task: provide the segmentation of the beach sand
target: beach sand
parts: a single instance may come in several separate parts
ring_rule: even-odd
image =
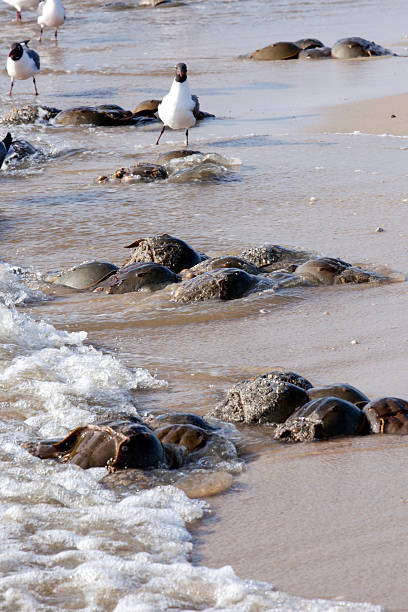
[[[408,137],[408,93],[383,97],[334,106],[323,111],[319,127],[322,131],[331,132],[352,133],[356,131],[366,134],[375,134],[380,135],[384,134]]]

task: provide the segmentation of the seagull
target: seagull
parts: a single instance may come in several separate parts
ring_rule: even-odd
[[[198,98],[192,97],[187,77],[187,67],[185,63],[179,63],[175,66],[176,74],[169,92],[158,106],[158,116],[164,124],[156,143],[157,146],[161,137],[166,127],[173,129],[186,129],[186,146],[188,146],[188,129],[196,124],[196,118],[194,112],[198,103]]]
[[[14,8],[15,8],[17,15],[17,21],[21,22],[21,11],[27,9],[31,8],[35,8],[38,4],[38,0],[2,0],[5,2]]]
[[[11,85],[9,95],[11,95],[14,83],[14,79],[23,80],[32,77],[35,91],[35,95],[38,95],[35,78],[35,74],[40,71],[40,58],[37,52],[28,48],[29,39],[18,43],[13,43],[10,50],[7,60],[6,68],[7,72],[11,79]]]
[[[10,133],[8,132],[5,137],[0,143],[0,168],[1,168],[5,158],[11,146],[12,142],[12,137]]]
[[[40,2],[38,8],[38,12],[39,16],[37,20],[41,27],[41,31],[39,41],[41,44],[44,26],[56,28],[54,33],[55,41],[57,41],[57,35],[58,27],[64,23],[65,17],[65,12],[61,2],[61,0],[47,0]]]

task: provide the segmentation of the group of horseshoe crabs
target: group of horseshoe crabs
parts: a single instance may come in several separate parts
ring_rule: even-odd
[[[230,388],[223,402],[210,411],[209,416],[233,423],[253,424],[266,424],[272,427],[275,439],[297,442],[325,439],[341,436],[362,435],[373,433],[408,434],[408,402],[402,398],[388,397],[371,400],[361,391],[347,383],[340,383],[317,387],[300,375],[293,372],[272,371],[251,379],[240,381]]]
[[[232,300],[268,290],[273,291],[290,288],[351,283],[379,283],[402,279],[396,274],[385,275],[353,265],[340,259],[315,256],[309,252],[268,244],[249,248],[238,254],[210,257],[191,246],[182,239],[166,234],[161,234],[137,239],[126,247],[133,249],[130,257],[120,266],[103,261],[86,262],[72,268],[42,274],[42,280],[54,286],[63,286],[82,291],[90,290],[111,294],[135,292],[142,290],[158,290],[170,285],[175,285],[170,298],[175,301],[183,304],[213,299]]]
[[[345,59],[353,59],[366,58],[380,56],[391,56],[396,54],[372,41],[367,40],[359,37],[347,37],[341,39],[334,43],[332,47],[327,46],[319,40],[314,38],[310,38],[300,39],[293,42],[285,41],[280,41],[256,50],[245,57],[255,60],[266,61],[298,59],[322,59],[326,58]]]
[[[14,107],[0,117],[0,124],[9,125],[26,124],[40,122],[47,122],[54,125],[67,126],[87,125],[104,126],[136,125],[151,121],[159,121],[157,112],[161,99],[146,99],[137,104],[133,111],[127,110],[115,104],[107,104],[92,106],[85,105],[64,110],[43,105],[27,104]],[[201,110],[198,97],[192,94],[195,104],[193,112],[197,121],[207,118],[214,118],[213,114]]]
[[[220,492],[231,485],[232,477],[224,465],[238,460],[236,442],[240,440],[238,433],[224,425],[222,421],[230,422],[239,428],[240,424],[255,426],[261,424],[270,428],[274,439],[295,442],[309,442],[345,436],[376,434],[408,434],[408,402],[402,398],[388,397],[371,400],[357,388],[345,383],[314,387],[310,381],[295,372],[275,370],[235,384],[229,389],[224,400],[204,418],[192,413],[172,413],[145,417],[145,421],[138,417],[130,416],[78,426],[62,439],[34,441],[22,443],[26,450],[40,459],[51,459],[63,463],[71,463],[83,469],[98,467],[106,468],[108,472],[103,481],[107,486],[145,488],[160,484],[175,484],[193,496],[209,495]]]

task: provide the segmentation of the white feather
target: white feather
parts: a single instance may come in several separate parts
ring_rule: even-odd
[[[174,129],[187,129],[195,125],[196,121],[193,111],[196,102],[192,99],[188,79],[183,82],[179,82],[174,79],[170,90],[168,94],[164,96],[162,101],[158,107],[158,114],[164,125]]]

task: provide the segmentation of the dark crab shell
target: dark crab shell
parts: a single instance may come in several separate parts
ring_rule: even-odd
[[[281,41],[257,50],[256,50],[249,55],[250,59],[263,61],[264,60],[279,60],[296,59],[301,51],[301,47],[292,42]]]
[[[308,392],[311,400],[329,396],[334,396],[352,403],[362,409],[370,400],[366,395],[356,388],[346,383],[336,383],[312,388]]]
[[[165,266],[151,262],[149,263],[140,263],[129,265],[118,270],[99,286],[94,291],[99,291],[104,288],[108,294],[120,294],[138,291],[146,288],[151,290],[163,288],[166,285],[179,282],[179,276]]]
[[[371,41],[358,37],[349,37],[338,40],[332,47],[332,57],[339,59],[352,59],[376,56],[394,55],[389,49],[384,48],[373,41]]]
[[[174,293],[174,299],[176,302],[189,303],[195,301],[202,301],[211,299],[230,300],[237,299],[247,295],[254,290],[270,288],[274,286],[273,282],[266,278],[261,279],[255,275],[249,274],[243,270],[232,268],[222,268],[217,270],[205,272],[199,275],[184,281]]]
[[[200,254],[184,241],[168,234],[161,234],[153,236],[139,239],[124,247],[134,249],[130,258],[124,265],[125,266],[139,262],[154,262],[166,266],[175,273],[177,273],[186,268],[190,268],[200,262],[201,258]]]
[[[277,372],[273,371],[250,379],[241,381],[235,384],[228,390],[225,400],[210,411],[209,416],[215,417],[228,422],[258,423],[282,423],[300,407],[310,401],[306,388],[309,382],[291,372]],[[303,389],[290,381],[297,380],[303,385]]]
[[[371,428],[374,433],[408,434],[408,402],[402,399],[393,397],[385,397],[370,402],[364,407],[364,411],[370,423]]]
[[[165,465],[165,454],[162,444],[154,432],[144,425],[126,421],[119,421],[108,424],[98,425],[94,424],[77,427],[63,439],[58,441],[52,440],[41,441],[37,444],[26,443],[25,447],[34,455],[42,459],[56,459],[64,463],[70,462],[84,469],[95,467],[107,467],[111,472],[117,469],[138,468],[150,468]]]
[[[188,270],[183,275],[185,279],[192,278],[206,272],[226,268],[234,268],[243,270],[249,274],[257,275],[259,271],[256,265],[240,257],[232,255],[227,255],[225,256],[213,257],[201,262]]]
[[[108,262],[98,261],[94,261],[84,263],[66,270],[55,272],[49,272],[43,276],[43,280],[46,282],[69,287],[80,290],[84,290],[92,288],[115,273],[118,269],[118,267]]]
[[[365,414],[355,405],[339,398],[329,396],[310,401],[299,408],[281,425],[275,430],[275,438],[295,442],[299,442],[350,435],[365,434],[369,432],[369,425]]]
[[[311,259],[300,265],[295,269],[295,274],[307,281],[313,284],[329,285],[347,283],[365,283],[383,280],[385,277],[368,270],[363,269],[352,265],[339,259],[326,257]]]
[[[125,125],[133,122],[133,113],[116,105],[101,105],[96,107],[84,106],[76,107],[61,111],[54,117],[53,122],[58,125],[89,125],[106,126]]]

